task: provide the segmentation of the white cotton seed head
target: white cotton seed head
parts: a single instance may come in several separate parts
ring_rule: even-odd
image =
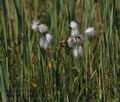
[[[68,47],[72,48],[73,47],[75,46],[76,40],[74,37],[70,37],[67,39],[67,43]]]
[[[95,35],[95,28],[93,27],[88,27],[85,31],[84,33],[88,36],[90,37],[94,37]]]
[[[48,33],[46,35],[46,39],[48,43],[51,43],[52,39],[52,35]]]
[[[40,24],[38,27],[38,29],[40,33],[44,33],[48,32],[48,26],[44,24]]]
[[[83,45],[85,40],[83,36],[82,35],[78,35],[76,36],[72,36],[67,39],[67,43],[68,47],[72,48],[76,46],[82,46]]]
[[[32,23],[33,24],[39,25],[40,24],[40,20],[33,20]]]
[[[79,29],[78,31],[78,27],[77,29],[71,29],[71,36],[75,36],[80,34]]]
[[[82,35],[79,35],[75,36],[76,41],[76,45],[78,45],[79,46],[84,44],[85,40],[85,39]]]
[[[40,20],[33,20],[32,23],[31,29],[34,31],[38,31],[38,25],[40,24]]]
[[[81,56],[82,57],[84,53],[84,50],[82,46],[79,46],[78,48],[79,56]]]
[[[73,30],[78,29],[78,25],[75,21],[71,21],[69,27],[70,25],[71,29],[75,29]]]
[[[83,47],[82,46],[78,46],[74,48],[73,49],[73,54],[75,58],[76,56],[76,58],[80,56],[82,57],[84,52],[83,49]]]
[[[71,37],[70,36],[67,40],[68,47],[72,47],[71,41]]]
[[[46,49],[47,49],[49,44],[51,43],[52,39],[52,35],[50,34],[47,34],[43,35],[40,39],[40,47]]]
[[[32,27],[31,27],[33,31],[37,31],[38,30],[38,26],[36,25],[32,25]]]
[[[40,45],[40,47],[46,49],[47,49],[48,45],[48,43],[46,39],[46,36],[42,36],[40,39],[40,43],[39,41]]]

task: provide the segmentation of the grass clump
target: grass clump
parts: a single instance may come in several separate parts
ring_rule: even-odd
[[[120,49],[120,29],[119,25],[120,17],[120,4],[119,0],[54,0],[0,0],[0,98],[2,102],[8,102],[6,101],[15,102],[23,101],[32,102],[36,101],[41,102],[90,102],[119,102],[120,98],[120,55],[119,57]],[[70,34],[68,27],[69,23],[72,19],[78,22],[80,31],[82,32],[89,26],[94,26],[96,29],[97,36],[93,38],[88,38],[84,45],[85,49],[84,56],[85,57],[76,59],[72,55],[69,49],[65,49],[60,47],[60,43],[63,39],[67,38]],[[39,45],[39,33],[31,31],[31,24],[33,19],[37,19],[41,17],[43,21],[47,24],[50,29],[50,32],[54,35],[53,40],[51,44],[47,50],[42,49]]]

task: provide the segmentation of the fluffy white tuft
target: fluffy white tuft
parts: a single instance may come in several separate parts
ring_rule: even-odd
[[[38,25],[40,24],[40,20],[33,20],[32,23],[31,29],[34,31],[38,31]]]
[[[48,33],[46,35],[46,40],[49,42],[47,43],[51,43],[52,39],[52,35]]]
[[[47,49],[48,45],[51,43],[52,39],[52,35],[50,34],[47,34],[43,35],[40,39],[40,46],[45,49]]]
[[[83,51],[84,53],[83,48],[82,46],[78,46],[80,47],[76,47],[73,49],[73,53],[74,57],[78,58],[76,57],[80,56],[82,57],[83,55]]]
[[[80,33],[78,29],[79,28],[75,29],[71,29],[71,36],[76,36],[80,34]]]
[[[42,33],[47,33],[48,31],[48,26],[44,24],[40,24],[38,27],[39,32]]]
[[[78,29],[78,25],[75,21],[71,21],[69,26],[73,29],[76,30],[74,29]]]
[[[95,35],[95,28],[93,27],[88,27],[85,31],[84,33],[88,36],[90,37],[94,37]]]
[[[74,37],[69,37],[67,40],[68,47],[72,48],[73,47],[75,46],[76,40]]]

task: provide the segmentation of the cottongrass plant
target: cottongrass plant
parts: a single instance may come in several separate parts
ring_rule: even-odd
[[[37,31],[41,34],[42,34],[39,41],[40,47],[46,50],[51,42],[52,40],[52,36],[49,32],[48,30],[48,26],[46,24],[40,23],[40,20],[33,20],[32,26],[31,29],[35,31]]]
[[[72,48],[73,55],[76,57],[81,56],[83,56],[83,47],[84,41],[84,37],[80,34],[79,29],[77,22],[73,21],[71,21],[69,26],[71,30],[71,36],[67,39],[67,43],[68,47]]]
[[[95,28],[93,27],[88,27],[84,32],[85,35],[80,34],[79,30],[79,26],[78,26],[77,22],[73,21],[71,21],[69,25],[69,26],[71,30],[70,38],[69,36],[66,40],[66,41],[63,42],[66,43],[62,45],[68,45],[66,46],[72,49],[72,54],[73,52],[74,57],[76,57],[76,58],[80,56],[83,56],[84,52],[84,43],[86,39],[85,36],[86,35],[89,37],[94,37],[96,33],[95,32]]]

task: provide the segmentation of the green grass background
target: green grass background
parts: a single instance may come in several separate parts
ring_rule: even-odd
[[[0,98],[1,102],[119,102],[120,100],[120,0],[0,0]],[[66,49],[60,47],[60,42],[64,39],[70,35],[68,25],[71,20],[74,20],[78,22],[81,34],[87,27],[92,26],[96,27],[96,32],[97,36],[91,39],[87,39],[84,45],[85,52],[83,58],[74,58],[70,51]],[[51,45],[46,51],[40,48],[38,41],[39,41],[39,33],[33,32],[31,29],[31,23],[33,19],[41,18],[49,27],[51,33],[54,39]]]

